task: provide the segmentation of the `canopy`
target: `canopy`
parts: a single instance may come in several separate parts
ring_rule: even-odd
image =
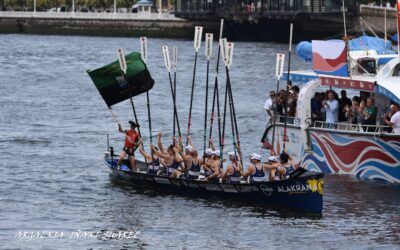
[[[387,41],[385,46],[384,39],[364,35],[349,41],[348,45],[349,51],[366,50],[375,50],[378,55],[387,54],[396,54],[392,49],[392,45],[391,41]],[[312,42],[304,41],[299,43],[296,47],[296,52],[300,58],[307,62],[312,62]],[[336,40],[328,40],[331,41],[338,41]]]
[[[87,71],[90,77],[106,103],[110,107],[131,97],[139,95],[153,88],[154,82],[145,64],[142,60],[140,54],[137,52],[133,52],[125,56],[127,67],[126,75],[124,76],[120,68],[119,61],[115,61],[107,65],[93,71]]]
[[[307,62],[311,62],[312,60],[312,46],[311,42],[305,41],[301,42],[296,46],[296,51],[299,57],[305,61]]]
[[[363,35],[363,36],[353,39],[348,42],[348,44],[350,51],[361,50],[374,50],[376,51],[378,55],[387,54],[395,54],[395,53],[392,49],[392,45],[391,41],[387,41],[386,44],[384,39]]]

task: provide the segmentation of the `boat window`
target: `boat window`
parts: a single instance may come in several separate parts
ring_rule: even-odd
[[[392,76],[399,77],[400,75],[400,64],[397,64],[395,68],[394,69]]]

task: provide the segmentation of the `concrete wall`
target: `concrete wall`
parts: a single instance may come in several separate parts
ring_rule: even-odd
[[[194,27],[197,23],[181,20],[127,20],[85,19],[70,18],[66,19],[54,18],[20,18],[0,17],[0,33],[17,33],[40,34],[80,35],[116,36],[142,36],[155,37],[178,38],[192,38]],[[218,25],[209,23],[207,26],[210,30],[214,28],[218,31]]]
[[[361,16],[366,23],[378,34],[383,34],[384,32],[384,20],[385,12],[384,8],[371,6],[361,6],[360,11]],[[387,24],[387,32],[392,35],[396,33],[397,33],[397,23],[396,10],[393,8],[391,8],[386,10],[386,16],[387,16],[386,20]],[[366,32],[370,32],[366,26],[365,28],[364,28]],[[355,28],[360,28],[360,24],[359,26]]]

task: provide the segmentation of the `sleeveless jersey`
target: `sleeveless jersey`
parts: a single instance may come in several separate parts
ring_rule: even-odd
[[[250,175],[251,182],[254,183],[258,182],[262,182],[266,181],[265,176],[264,170],[263,167],[260,171],[256,166],[256,165],[253,164],[253,166],[254,166],[256,170],[254,174]]]
[[[190,168],[188,170],[187,175],[187,179],[198,179],[200,173],[201,165],[200,167],[200,162],[198,161],[196,165],[193,160],[192,158],[192,164]]]
[[[153,174],[156,175],[160,167],[160,160],[159,158],[155,159],[153,157],[153,162],[149,164],[148,168],[148,172],[149,174]]]

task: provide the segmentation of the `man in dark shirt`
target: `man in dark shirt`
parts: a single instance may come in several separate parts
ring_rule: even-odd
[[[311,100],[311,110],[312,116],[311,114],[312,120],[313,121],[320,121],[322,120],[322,116],[321,112],[322,106],[321,96],[319,92],[316,92]]]
[[[341,93],[341,97],[339,100],[339,122],[346,122],[347,120],[345,113],[346,115],[346,106],[350,107],[352,106],[352,102],[347,96],[347,94],[345,90],[342,90]]]

